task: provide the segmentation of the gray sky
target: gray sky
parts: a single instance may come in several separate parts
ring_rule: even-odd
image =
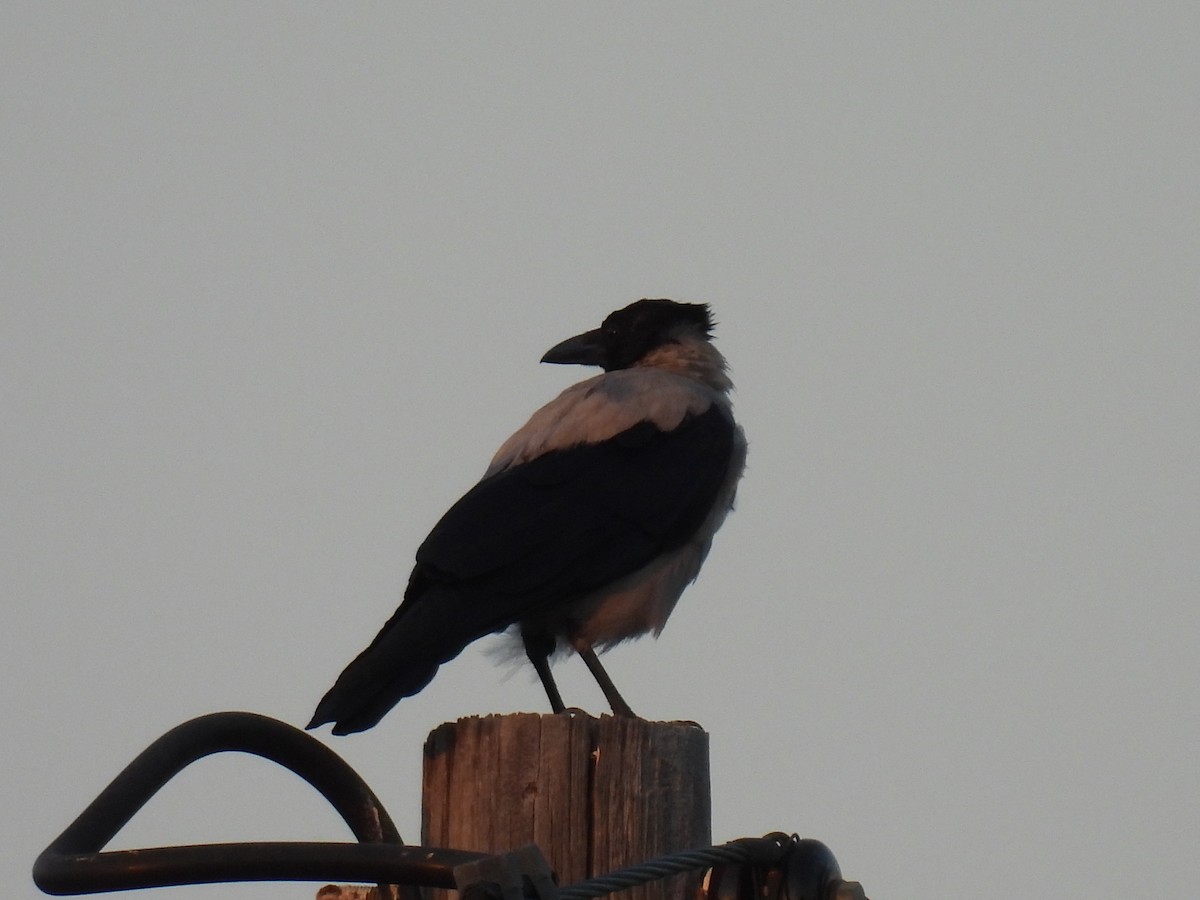
[[[0,349],[3,586],[3,882],[24,897],[34,856],[148,742],[182,720],[213,710],[247,708],[302,725],[326,687],[394,609],[419,540],[531,411],[586,372],[536,364],[547,347],[643,295],[713,303],[752,454],[737,508],[661,639],[615,650],[607,665],[635,709],[651,718],[699,720],[712,734],[715,838],[783,830],[823,839],[874,898],[1191,895],[1200,879],[1200,717],[1198,713],[1200,214],[1200,8],[1193,3],[602,5],[47,4],[7,3],[0,52],[3,121]],[[248,757],[202,762],[165,790],[119,838],[125,846],[217,840],[346,838],[339,821],[290,777]],[[380,793],[409,840],[418,839],[420,742],[437,723],[475,713],[546,709],[541,689],[524,669],[509,677],[475,646],[367,735],[330,741]],[[308,898],[317,885],[171,890],[179,897]],[[599,711],[604,704],[577,659],[559,666],[567,701]]]

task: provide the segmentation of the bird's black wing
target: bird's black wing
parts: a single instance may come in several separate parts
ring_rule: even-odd
[[[727,478],[735,444],[735,427],[727,412],[715,404],[666,431],[646,420],[605,441],[555,450],[485,478],[449,509],[420,547],[404,601],[370,646],[349,666],[322,701],[309,727],[336,720],[335,734],[369,728],[400,699],[424,688],[440,664],[454,657],[472,640],[504,628],[557,602],[570,602],[633,572],[690,539],[709,515]]]
[[[408,601],[417,603],[427,584],[450,584],[475,598],[479,621],[493,631],[553,603],[577,598],[635,571],[663,553],[679,547],[694,535],[711,510],[728,473],[734,445],[734,425],[715,404],[703,413],[687,417],[675,428],[666,432],[646,420],[606,441],[553,451],[482,480],[445,514],[419,549]]]

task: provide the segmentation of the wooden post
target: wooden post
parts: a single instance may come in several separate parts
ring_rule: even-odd
[[[708,846],[711,842],[711,805],[707,733],[694,723],[666,723],[608,716],[515,714],[502,716],[472,717],[441,725],[430,734],[425,744],[422,841],[424,845],[498,853],[536,842],[563,885],[672,852]],[[693,894],[702,874],[658,881],[614,895],[624,900],[683,900]]]

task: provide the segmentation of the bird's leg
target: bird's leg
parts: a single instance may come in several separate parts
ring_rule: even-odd
[[[557,714],[565,712],[566,708],[551,672],[548,657],[544,656],[531,657],[531,661],[540,679],[547,694],[553,713]]]
[[[628,704],[620,694],[609,676],[603,667],[595,651],[590,644],[578,640],[574,645],[576,651],[582,658],[600,687],[610,705],[614,715],[633,718],[637,717]]]
[[[565,712],[566,708],[551,672],[549,658],[554,646],[553,642],[523,634],[522,637],[527,656],[538,675],[547,694],[553,713],[557,714]]]

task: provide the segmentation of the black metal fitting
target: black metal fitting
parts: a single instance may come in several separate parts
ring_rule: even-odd
[[[537,845],[530,844],[509,853],[488,857],[456,866],[454,870],[455,885],[459,892],[461,900],[557,900],[558,892],[551,869]]]
[[[774,859],[769,859],[769,849],[760,859],[717,866],[709,869],[702,891],[705,900],[866,900],[859,883],[843,881],[839,865],[831,850],[820,841],[774,832],[759,840],[775,843],[780,850]]]

